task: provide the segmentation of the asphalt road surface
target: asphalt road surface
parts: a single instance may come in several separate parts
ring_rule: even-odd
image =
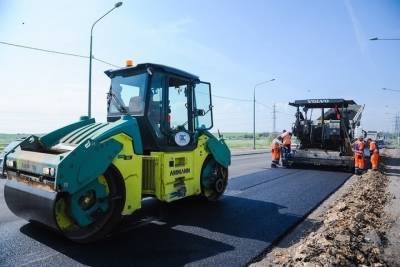
[[[100,266],[180,266],[185,265],[222,266],[243,266],[256,257],[303,218],[322,201],[332,193],[349,177],[349,173],[309,170],[287,169],[268,169],[270,154],[233,156],[228,190],[220,201],[213,203],[205,202],[196,198],[182,200],[167,205],[150,199],[145,201],[141,212],[123,222],[117,233],[97,243],[88,245],[78,245],[66,240],[53,232],[18,218],[9,212],[4,201],[3,192],[4,180],[0,180],[0,266],[77,266],[81,265]]]

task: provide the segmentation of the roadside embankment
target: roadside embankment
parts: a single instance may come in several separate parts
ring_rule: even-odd
[[[400,166],[400,150],[391,150],[383,152],[383,173],[370,171],[360,176],[354,176],[335,194],[326,201],[299,226],[280,241],[261,261],[254,264],[256,266],[394,266],[400,266],[399,258],[400,250]]]
[[[400,266],[400,149],[391,149],[385,151],[384,158],[385,165],[384,166],[384,172],[389,178],[388,190],[390,195],[391,200],[385,208],[385,214],[387,214],[388,219],[389,227],[386,234],[387,240],[384,250],[384,259],[388,266]]]

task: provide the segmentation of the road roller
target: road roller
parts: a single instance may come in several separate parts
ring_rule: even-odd
[[[121,219],[132,214],[140,209],[144,198],[152,197],[164,202],[171,202],[191,196],[198,196],[204,200],[215,201],[224,193],[228,182],[228,168],[231,162],[231,154],[222,136],[215,136],[209,132],[213,125],[213,109],[210,83],[201,81],[199,77],[182,70],[160,64],[145,63],[106,71],[104,73],[112,80],[107,96],[107,122],[98,122],[93,118],[84,115],[77,121],[42,136],[33,135],[11,144],[1,153],[0,174],[7,179],[4,189],[4,195],[8,208],[16,215],[28,221],[38,223],[54,229],[69,239],[79,243],[88,243],[101,239],[116,229]]]

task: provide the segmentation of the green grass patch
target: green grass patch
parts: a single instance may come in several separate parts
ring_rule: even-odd
[[[223,136],[226,142],[230,149],[234,150],[243,149],[253,149],[253,134],[251,133],[229,132],[231,133],[223,133]],[[266,149],[270,147],[272,140],[275,137],[268,133],[256,133],[256,149]],[[31,134],[0,134],[0,150],[4,149],[5,146],[14,140],[29,136]],[[212,133],[216,136],[219,135],[216,133]]]
[[[227,145],[228,145],[230,149],[235,150],[239,150],[252,149],[253,147],[253,134],[251,133],[230,132],[228,133],[223,133],[223,136]],[[256,133],[256,148],[259,149],[266,149],[270,148],[271,143],[274,137],[276,136],[269,133]],[[218,133],[214,133],[215,136],[218,136]]]
[[[31,134],[1,134],[0,132],[0,151],[4,149],[9,143],[13,141],[22,138],[27,137]]]

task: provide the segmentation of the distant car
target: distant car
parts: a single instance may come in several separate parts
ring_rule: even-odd
[[[385,148],[385,144],[384,140],[377,140],[377,143],[378,149],[382,149]]]

